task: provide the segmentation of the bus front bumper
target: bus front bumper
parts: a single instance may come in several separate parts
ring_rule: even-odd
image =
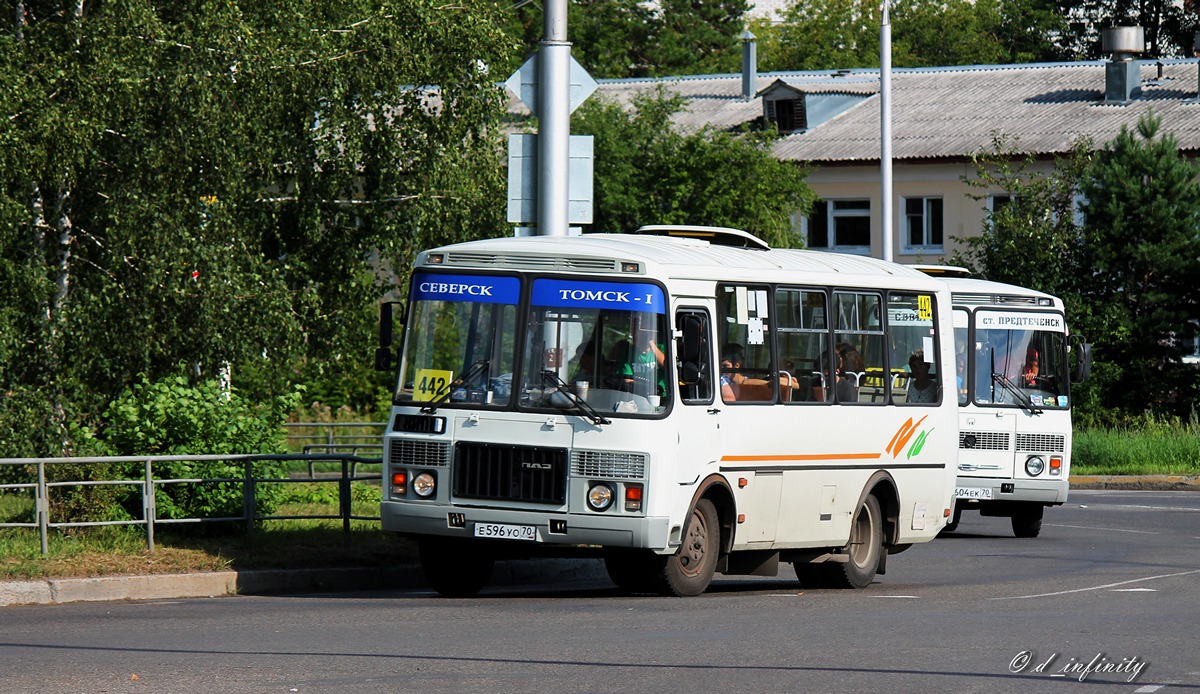
[[[1044,480],[1022,479],[1002,479],[959,476],[956,481],[955,500],[957,505],[966,508],[982,508],[1013,503],[1030,503],[1044,505],[1059,505],[1066,502],[1069,484],[1067,479]]]
[[[678,543],[678,530],[674,546],[669,543],[669,518],[587,514],[552,513],[537,511],[383,501],[381,508],[382,527],[385,531],[417,536],[423,535],[466,538],[476,537],[476,528],[480,526],[507,526],[515,534],[533,538],[500,540],[505,543],[574,546],[593,546],[649,549],[661,553],[675,550]]]

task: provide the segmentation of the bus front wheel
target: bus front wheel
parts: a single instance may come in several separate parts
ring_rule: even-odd
[[[1015,537],[1020,538],[1036,538],[1040,533],[1042,522],[1044,507],[1040,506],[1034,506],[1031,508],[1025,509],[1015,512],[1011,518],[1012,527]]]
[[[676,554],[668,557],[657,557],[659,564],[654,573],[652,585],[656,592],[664,595],[684,597],[699,595],[707,588],[714,574],[720,548],[720,529],[716,509],[709,499],[700,499],[694,508],[685,531],[682,545]]]
[[[418,544],[422,570],[429,586],[444,597],[471,597],[478,593],[489,581],[494,567],[494,557],[477,543],[451,538],[432,537],[421,539]]]

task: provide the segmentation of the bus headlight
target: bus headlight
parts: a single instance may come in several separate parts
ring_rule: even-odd
[[[1041,456],[1029,456],[1025,463],[1025,470],[1028,475],[1036,477],[1042,473],[1045,469],[1045,462]]]
[[[595,483],[588,489],[587,500],[589,508],[594,511],[605,511],[612,505],[615,495],[612,486],[607,483]]]
[[[430,472],[421,472],[412,480],[412,487],[413,491],[418,497],[427,498],[433,495],[436,489],[436,478],[434,474]]]

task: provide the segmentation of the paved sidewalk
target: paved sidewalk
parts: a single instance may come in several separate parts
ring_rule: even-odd
[[[333,569],[206,572],[208,573],[54,579],[0,583],[0,606],[98,601],[186,598],[250,594],[270,594],[387,589],[410,589],[424,587],[425,583],[418,564],[412,564],[385,569]],[[603,562],[596,559],[536,559],[498,562],[489,585],[495,586],[533,583],[607,579]],[[1071,489],[1104,489],[1200,491],[1200,476],[1071,476]]]
[[[390,589],[418,589],[426,586],[419,564],[411,564],[385,569],[371,568],[235,571],[87,578],[65,578],[30,581],[0,582],[0,606],[67,603],[85,601],[146,600],[265,594],[283,594]],[[529,559],[497,562],[488,586],[496,586],[608,579],[602,561],[597,559]]]

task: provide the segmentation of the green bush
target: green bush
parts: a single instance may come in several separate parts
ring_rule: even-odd
[[[300,389],[262,404],[249,403],[235,390],[224,390],[215,379],[192,385],[185,376],[177,375],[153,382],[144,377],[111,403],[103,415],[104,426],[98,437],[112,455],[274,454],[286,451],[282,423],[301,400]],[[158,518],[215,517],[235,517],[243,514],[243,494],[241,481],[197,483],[179,483],[157,486],[155,498]],[[241,479],[245,475],[244,463],[219,461],[181,461],[154,464],[155,479]],[[258,515],[270,515],[283,499],[282,485],[259,485],[255,500]],[[286,477],[286,464],[278,461],[254,461],[250,474],[261,479]],[[145,475],[140,464],[126,464],[120,474],[127,479],[139,479]],[[140,518],[140,499],[128,494],[122,505]]]

